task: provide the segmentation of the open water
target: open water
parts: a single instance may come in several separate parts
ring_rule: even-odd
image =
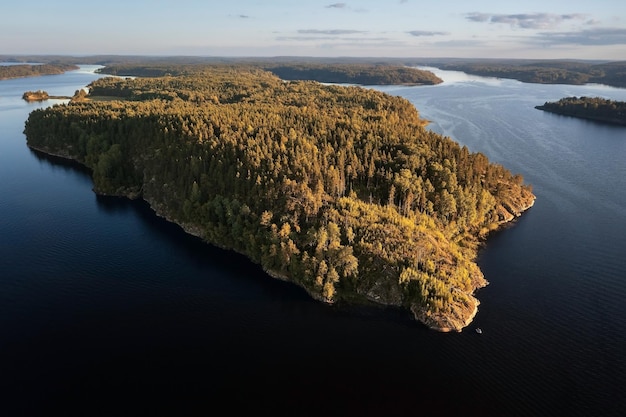
[[[0,416],[104,416],[205,415],[273,412],[277,415],[472,416],[625,416],[626,408],[626,129],[536,111],[533,106],[574,94],[626,100],[626,90],[600,86],[536,85],[435,70],[446,82],[432,87],[375,87],[411,100],[434,129],[519,174],[534,187],[537,203],[512,226],[491,236],[478,261],[490,285],[476,293],[481,302],[474,324],[463,333],[445,334],[430,331],[402,312],[389,309],[323,305],[310,299],[300,288],[270,278],[243,257],[210,247],[153,215],[143,203],[96,197],[88,173],[72,164],[29,151],[22,130],[29,111],[56,102],[28,103],[20,99],[24,91],[42,89],[53,95],[71,95],[97,77],[93,67],[60,75],[0,81]],[[484,331],[480,336],[472,330],[478,325]]]

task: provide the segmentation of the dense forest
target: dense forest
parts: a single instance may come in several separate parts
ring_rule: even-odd
[[[329,64],[310,62],[298,62],[277,64],[260,61],[252,61],[245,64],[253,68],[269,71],[284,80],[307,80],[331,83],[370,85],[430,85],[438,84],[443,81],[431,72],[410,67],[394,65],[342,64]],[[109,65],[99,70],[98,73],[121,76],[134,76],[151,77],[169,75],[183,75],[193,73],[205,67],[202,63],[194,66],[187,65],[157,64],[145,65],[123,64]],[[240,68],[244,64],[236,64]]]
[[[598,121],[613,124],[626,125],[626,102],[615,101],[598,97],[574,97],[563,98],[555,102],[547,102],[535,108],[553,113]]]
[[[407,100],[365,88],[321,84],[313,81],[285,81],[259,68],[219,65],[195,67],[186,75],[128,79],[107,76],[91,83],[87,97],[32,112],[24,126],[29,148],[77,160],[91,169],[96,193],[145,199],[159,216],[163,216],[210,243],[246,254],[273,276],[296,283],[321,302],[369,302],[406,308],[420,321],[434,329],[459,331],[470,322],[479,304],[473,292],[487,283],[475,261],[478,247],[488,233],[517,217],[535,201],[530,187],[517,175],[441,135],[428,131],[415,108]]]
[[[14,65],[0,66],[0,80],[5,79],[36,76],[47,75],[61,74],[67,71],[79,69],[78,66],[71,64],[45,64],[39,65],[20,64]]]

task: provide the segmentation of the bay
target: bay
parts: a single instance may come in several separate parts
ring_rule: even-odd
[[[626,129],[537,111],[533,106],[574,94],[626,100],[626,90],[600,86],[536,85],[434,70],[446,82],[433,87],[371,87],[410,99],[433,129],[519,174],[534,187],[537,203],[512,226],[491,236],[478,261],[491,285],[477,292],[481,305],[473,326],[460,334],[443,334],[430,331],[402,312],[391,309],[321,305],[290,284],[271,279],[243,257],[208,246],[157,217],[142,203],[95,196],[88,172],[75,165],[29,151],[22,130],[30,110],[60,102],[28,103],[20,99],[24,91],[42,89],[53,95],[69,95],[98,77],[94,65],[63,74],[0,82],[0,416],[87,415],[91,416],[204,415],[226,408],[229,414],[266,411],[292,415],[379,415],[620,416],[626,414],[625,386],[626,260]],[[483,334],[472,332],[474,326],[481,326]]]

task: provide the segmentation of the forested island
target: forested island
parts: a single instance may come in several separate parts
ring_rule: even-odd
[[[558,114],[563,115],[592,120],[605,123],[624,125],[626,126],[626,102],[617,101],[596,97],[574,97],[563,98],[555,102],[547,102],[534,108]]]
[[[384,64],[375,65],[354,63],[350,64],[334,63],[302,62],[298,61],[278,64],[259,61],[252,61],[237,65],[269,71],[284,80],[308,80],[328,83],[370,85],[434,85],[444,82],[432,72],[404,66]],[[150,77],[170,75],[184,75],[194,71],[193,66],[186,65],[158,64],[147,65],[125,64],[117,64],[115,65],[108,65],[96,72],[104,74],[123,76],[135,76]],[[201,68],[204,64],[198,64]]]
[[[25,126],[28,147],[32,149],[78,161],[91,169],[96,193],[145,199],[156,213],[211,244],[243,253],[274,277],[300,285],[314,298],[326,303],[371,303],[402,307],[427,326],[440,331],[460,331],[471,322],[479,304],[473,292],[488,284],[475,261],[481,242],[492,231],[515,219],[534,203],[535,197],[522,177],[439,134],[427,130],[415,107],[408,100],[365,88],[321,84],[313,81],[285,81],[265,70],[245,66],[189,66],[183,75],[128,79],[105,77],[90,84],[87,98],[31,112]]]
[[[563,60],[500,60],[496,59],[472,60],[449,59],[447,60],[417,60],[417,62],[426,62],[430,65],[446,70],[453,70],[481,76],[513,79],[529,83],[582,85],[589,83],[596,83],[619,87],[626,87],[626,62],[598,62]]]
[[[79,69],[79,67],[73,64],[43,64],[39,65],[21,64],[14,65],[0,66],[0,80],[5,79],[40,76],[43,75],[48,75],[61,74],[68,71]]]
[[[284,80],[311,80],[328,83],[337,83],[367,85],[435,85],[444,81],[431,72],[410,67],[393,65],[341,64],[310,64],[285,64],[267,65],[262,68],[268,70]]]

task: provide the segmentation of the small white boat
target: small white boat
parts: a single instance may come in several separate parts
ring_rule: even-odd
[[[482,334],[482,329],[478,327],[478,328],[475,329],[476,333],[481,334]]]

